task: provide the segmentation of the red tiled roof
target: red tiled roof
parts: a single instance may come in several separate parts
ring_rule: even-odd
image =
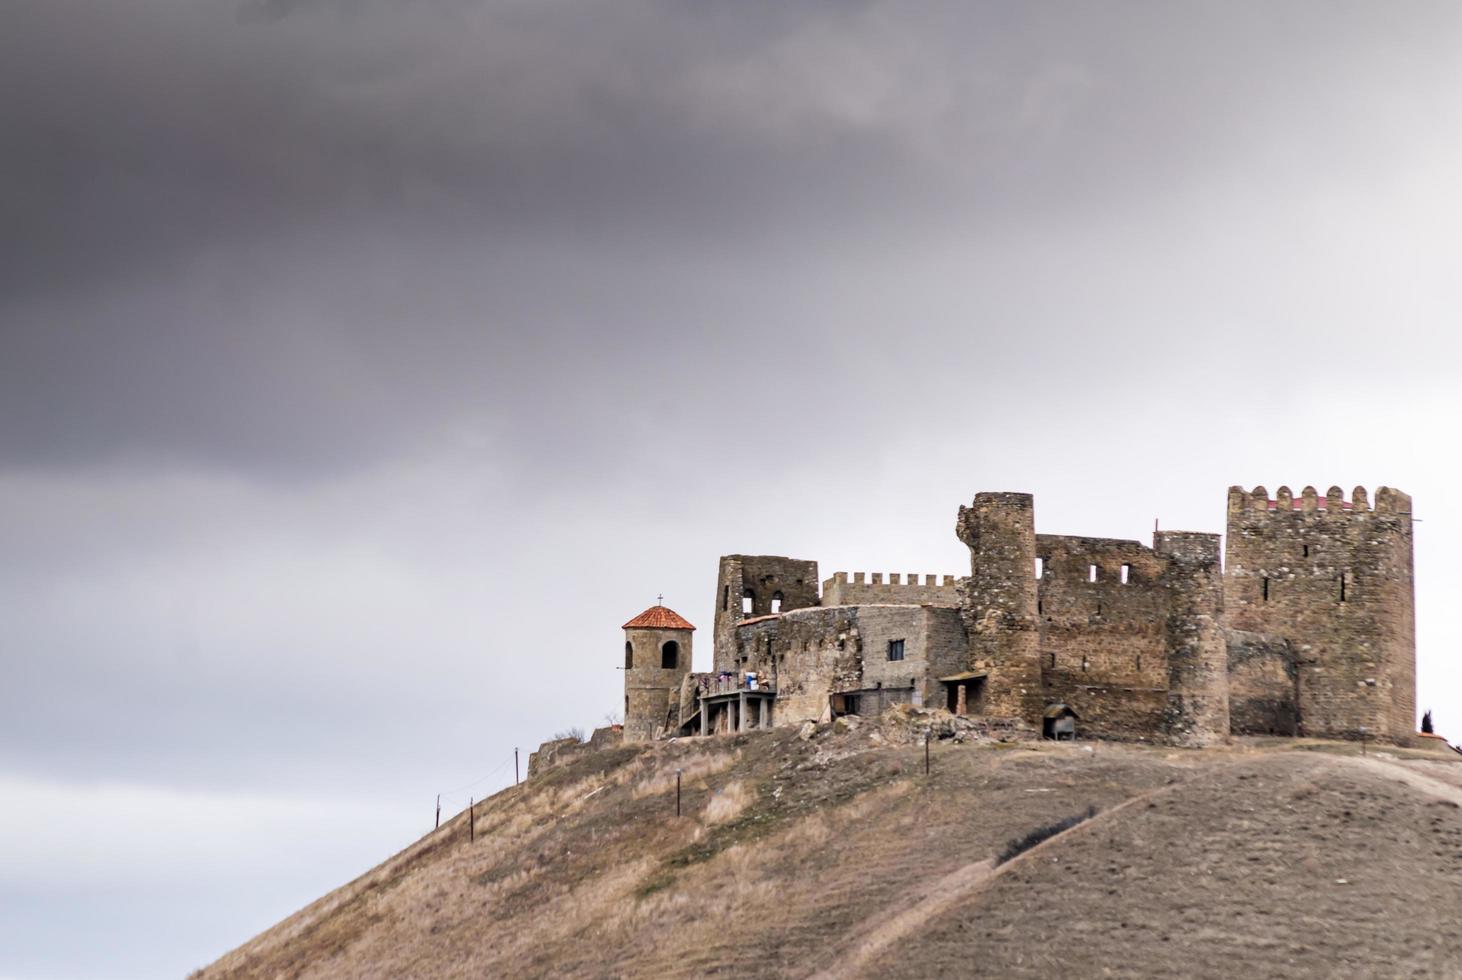
[[[672,629],[695,630],[694,626],[674,611],[662,605],[657,605],[651,607],[624,624],[623,629]]]

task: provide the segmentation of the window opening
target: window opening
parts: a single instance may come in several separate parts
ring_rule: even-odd
[[[1131,564],[1123,563],[1120,568],[1120,584],[1128,584],[1130,579]]]
[[[725,610],[729,608],[729,585],[723,587],[723,592],[722,609]]]
[[[1097,565],[1092,563],[1089,567],[1089,582],[1097,582]]]
[[[783,594],[779,591],[773,594],[771,605],[771,613],[780,613],[782,608],[783,598]]]
[[[905,642],[902,638],[897,640],[890,640],[888,643],[888,652],[887,659],[890,661],[902,661],[904,658],[904,646]]]
[[[633,646],[630,641],[626,641],[625,646],[625,661],[624,666],[627,670],[633,668]]]
[[[1089,669],[1089,660],[1087,656],[1083,655],[1081,666],[1082,671],[1085,672]]]
[[[747,589],[743,591],[742,606],[742,614],[751,614],[754,609],[755,596],[751,589]]]
[[[1036,579],[1043,579],[1045,560],[1043,557],[1036,557],[1034,561],[1034,574]]]
[[[1266,602],[1269,600],[1269,578],[1265,576],[1262,580],[1262,600]]]
[[[1307,544],[1302,545],[1302,557],[1306,557],[1306,558],[1310,556],[1310,546]]]
[[[1339,578],[1339,601],[1343,603],[1346,601],[1346,576],[1343,572]]]
[[[676,669],[678,666],[678,641],[671,640],[666,642],[661,648],[662,660],[662,669]]]
[[[1049,654],[1049,661],[1048,665],[1050,669],[1054,669],[1056,666],[1056,655],[1054,651]]]

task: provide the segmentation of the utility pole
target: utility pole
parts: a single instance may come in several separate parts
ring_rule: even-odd
[[[925,775],[928,776],[930,772],[930,731],[926,729],[924,743],[925,753]]]
[[[470,796],[469,801],[469,841],[475,841],[475,804]]]
[[[681,787],[682,769],[676,769],[676,816],[678,819],[681,815]]]
[[[437,794],[436,801],[436,812],[434,825],[434,829],[438,829],[440,825],[440,813],[441,809],[440,794]]]
[[[519,749],[515,746],[514,753],[515,786],[519,785]]]

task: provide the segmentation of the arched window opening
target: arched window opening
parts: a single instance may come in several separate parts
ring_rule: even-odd
[[[671,640],[663,644],[661,649],[662,669],[677,669],[678,665],[678,641]]]
[[[783,594],[779,591],[773,594],[771,605],[771,612],[774,614],[781,612],[783,600]]]
[[[627,670],[633,668],[633,647],[632,642],[626,640],[625,647],[625,661],[624,666]]]
[[[742,614],[748,615],[754,612],[755,595],[750,588],[744,590],[742,601]]]

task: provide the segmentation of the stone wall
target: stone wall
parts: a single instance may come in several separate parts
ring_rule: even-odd
[[[820,605],[817,562],[774,556],[727,555],[721,558],[719,564],[713,636],[713,664],[715,671],[735,670],[735,628],[742,620],[772,614],[774,603],[781,612]],[[751,610],[743,612],[743,599],[750,599]]]
[[[1170,603],[1166,584],[1167,560],[1135,541],[1074,536],[1036,535],[1035,558],[1039,560],[1040,579],[1035,579],[1035,562],[1027,574],[1036,581],[1044,703],[1065,702],[1077,712],[1081,732],[1112,737],[1130,737],[1135,733],[1154,734],[1162,729],[1168,677],[1166,621]],[[1025,719],[1037,724],[1039,715]]]
[[[806,720],[827,720],[829,707],[829,693],[862,688],[864,643],[859,625],[859,607],[807,608],[742,624],[734,631],[734,672],[754,671],[772,684],[777,693],[772,720],[775,725],[796,724]]]
[[[1415,650],[1411,498],[1398,490],[1381,487],[1372,510],[1365,489],[1357,486],[1348,501],[1337,486],[1321,498],[1313,487],[1306,487],[1297,499],[1287,487],[1281,487],[1272,501],[1264,488],[1229,490],[1225,590],[1229,628],[1286,639],[1296,662],[1299,733],[1314,736],[1356,738],[1364,734],[1406,743],[1415,727]]]
[[[924,604],[957,607],[961,600],[956,576],[910,573],[890,573],[838,572],[823,583],[822,606],[876,604]]]
[[[1295,657],[1289,643],[1282,637],[1230,629],[1227,635],[1227,660],[1229,676],[1229,708],[1232,733],[1242,735],[1277,735],[1292,736],[1298,734],[1297,678]]]

